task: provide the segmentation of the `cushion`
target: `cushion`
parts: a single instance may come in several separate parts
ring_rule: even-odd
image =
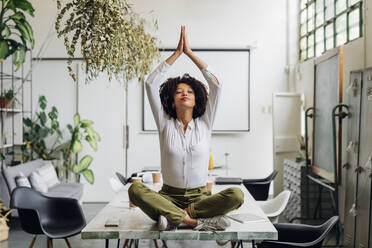
[[[64,197],[73,198],[79,200],[81,199],[83,193],[83,189],[84,185],[79,183],[61,183],[57,185],[51,188],[50,187],[48,191],[45,195],[52,197]]]
[[[43,166],[37,169],[38,174],[42,177],[43,180],[46,184],[48,188],[50,188],[60,183],[59,182],[55,169],[54,168],[54,167],[50,161],[45,161],[45,166]]]
[[[19,175],[20,171],[21,172],[27,177],[34,171],[40,167],[44,166],[44,161],[40,159],[36,160],[34,160],[26,163],[15,166],[11,166],[5,167],[2,168],[2,172],[6,181],[8,186],[9,194],[10,194],[17,185],[16,184],[15,177]]]
[[[27,187],[31,188],[31,185],[27,177],[21,172],[20,172],[18,176],[15,177],[15,181],[17,186],[20,187]]]
[[[43,179],[38,173],[34,171],[30,174],[29,178],[32,188],[40,192],[44,193],[48,192],[48,187],[46,183]]]

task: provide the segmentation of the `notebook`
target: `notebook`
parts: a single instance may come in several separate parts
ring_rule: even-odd
[[[217,177],[215,180],[215,184],[221,184],[219,185],[228,184],[236,184],[240,185],[242,182],[242,178],[236,177]]]
[[[240,213],[238,214],[234,214],[226,215],[226,217],[227,217],[238,222],[243,223],[261,222],[267,221],[266,220],[266,219],[262,217],[249,213]]]

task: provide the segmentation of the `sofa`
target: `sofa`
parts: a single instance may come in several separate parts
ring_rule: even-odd
[[[0,197],[3,199],[5,206],[9,206],[10,200],[10,194],[17,186],[16,182],[16,178],[20,175],[29,178],[32,173],[40,171],[40,168],[44,168],[49,165],[50,167],[50,161],[46,161],[39,159],[13,166],[2,167],[2,177],[0,180],[0,187],[2,188]],[[83,194],[83,184],[79,183],[64,183],[59,181],[52,186],[53,187],[48,187],[46,191],[42,192],[44,195],[54,197],[64,197],[77,199],[80,202]],[[3,185],[6,185],[6,188],[4,189]],[[34,185],[31,186],[34,188]],[[55,174],[55,178],[57,179]]]

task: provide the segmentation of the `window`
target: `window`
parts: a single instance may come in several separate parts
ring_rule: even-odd
[[[338,46],[346,43],[362,36],[362,0],[300,0],[300,9],[299,18],[300,22],[299,29],[299,57],[300,61],[319,56],[326,51]]]

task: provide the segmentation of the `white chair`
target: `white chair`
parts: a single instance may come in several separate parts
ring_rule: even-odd
[[[289,200],[292,191],[286,190],[284,191],[283,191],[273,199],[272,199],[265,201],[258,201],[259,204],[261,208],[266,215],[270,220],[273,223],[277,223],[279,215],[282,213],[286,206]]]
[[[118,179],[112,177],[110,178],[109,179],[110,185],[112,189],[116,194],[118,192],[125,187],[123,185]]]

